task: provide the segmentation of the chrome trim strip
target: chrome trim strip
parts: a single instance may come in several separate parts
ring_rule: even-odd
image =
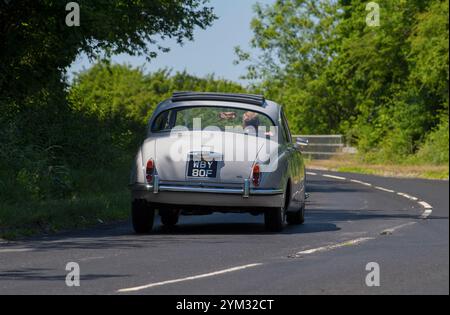
[[[160,187],[160,191],[179,192],[185,192],[206,193],[213,193],[232,194],[243,194],[243,189],[220,188],[218,188],[198,187],[176,186],[167,186],[161,185]]]
[[[134,190],[149,191],[153,189],[153,186],[151,185],[139,183],[134,183],[136,184],[129,184],[128,187],[130,190]]]
[[[244,191],[243,196],[244,198],[248,198],[250,193],[250,183],[249,179],[245,179],[244,182]]]
[[[282,194],[284,193],[282,189],[250,189],[250,195],[275,195]]]
[[[210,161],[223,161],[223,154],[209,151],[193,151],[188,153],[188,161],[192,155],[192,157],[194,161],[203,161],[201,160]]]
[[[171,192],[181,192],[204,193],[231,194],[241,194],[245,198],[245,189],[235,188],[217,188],[199,187],[179,186],[159,185],[159,179],[158,182],[158,192],[164,192],[162,191]],[[283,190],[279,189],[249,189],[249,195],[274,195],[283,194]],[[135,184],[129,186],[131,190],[139,190],[152,191],[154,192],[156,187],[154,186],[142,184]]]
[[[159,192],[159,177],[158,175],[154,175],[153,186],[153,192],[154,194],[158,194]]]

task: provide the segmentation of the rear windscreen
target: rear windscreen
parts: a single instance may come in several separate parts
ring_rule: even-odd
[[[200,123],[201,130],[207,127],[216,127],[223,131],[241,131],[247,129],[259,130],[262,127],[267,130],[274,126],[270,118],[264,114],[258,112],[228,107],[216,107],[201,106],[197,107],[177,108],[162,112],[154,121],[151,127],[151,132],[165,132],[172,131],[174,128],[188,130],[193,130],[198,128]]]

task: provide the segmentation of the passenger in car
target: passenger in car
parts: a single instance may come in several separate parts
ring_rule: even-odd
[[[255,112],[248,111],[243,114],[243,126],[244,132],[249,133],[254,133],[256,134],[260,125],[260,121],[257,113]]]

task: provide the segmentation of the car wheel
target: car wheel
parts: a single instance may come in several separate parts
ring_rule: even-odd
[[[264,217],[266,230],[270,231],[271,232],[279,232],[283,230],[285,219],[285,211],[284,207],[279,207],[281,208],[275,208],[267,209],[265,212]]]
[[[161,220],[161,221],[164,226],[171,227],[175,226],[178,222],[179,218],[179,211],[175,210],[168,210],[160,212]]]
[[[304,223],[305,219],[305,205],[303,204],[299,210],[295,212],[288,212],[287,215],[287,220],[288,224],[293,225],[299,225]]]
[[[144,200],[134,200],[132,203],[132,224],[135,232],[138,234],[150,233],[153,227],[155,210]]]

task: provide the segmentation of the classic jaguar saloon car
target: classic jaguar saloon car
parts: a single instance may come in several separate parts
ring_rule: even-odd
[[[160,214],[162,225],[171,226],[177,224],[180,215],[200,215],[211,214],[215,212],[263,214],[266,230],[276,232],[282,230],[286,221],[290,224],[300,224],[304,223],[305,199],[305,166],[299,147],[302,143],[293,143],[286,119],[281,106],[258,95],[210,93],[177,92],[169,99],[159,104],[150,119],[147,136],[137,153],[132,169],[130,186],[132,198],[132,223],[136,233],[147,233],[152,230],[155,215]]]

